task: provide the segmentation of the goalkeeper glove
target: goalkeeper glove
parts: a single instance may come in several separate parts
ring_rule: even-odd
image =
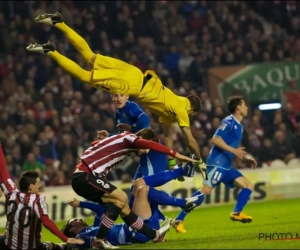
[[[176,160],[174,159],[168,159],[168,163],[169,169],[177,169],[178,167],[176,163]],[[176,179],[182,182],[185,181],[184,177],[182,176],[178,177]]]
[[[201,172],[202,176],[204,180],[208,180],[207,168],[205,163],[204,162],[201,158],[199,159],[195,154],[191,154],[190,158],[194,159],[198,161],[198,163],[196,163],[198,166]]]

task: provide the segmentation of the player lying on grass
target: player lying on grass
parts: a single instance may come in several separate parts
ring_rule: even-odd
[[[35,22],[53,25],[64,33],[72,44],[82,56],[84,60],[93,67],[92,71],[86,71],[77,64],[59,53],[51,42],[44,44],[32,44],[27,47],[28,51],[36,52],[46,54],[51,58],[57,62],[59,66],[82,82],[98,89],[112,93],[119,93],[134,96],[140,100],[150,111],[158,116],[161,123],[163,124],[165,143],[167,147],[173,148],[172,129],[172,123],[177,122],[187,140],[187,144],[192,152],[199,158],[199,166],[202,172],[204,179],[206,179],[206,166],[200,157],[200,150],[197,142],[191,133],[189,117],[200,111],[201,107],[201,100],[196,96],[181,97],[175,94],[169,89],[164,86],[154,71],[148,70],[143,74],[140,69],[134,66],[120,60],[94,53],[83,38],[63,22],[63,16],[59,13],[54,14],[42,14],[35,18]],[[174,160],[170,164],[176,165]],[[169,157],[170,160],[174,158]]]
[[[48,216],[47,207],[45,203],[45,197],[39,194],[39,190],[41,186],[41,182],[38,173],[35,171],[26,171],[21,174],[19,181],[20,191],[10,177],[6,167],[6,163],[1,144],[0,145],[0,182],[6,198],[6,212],[7,216],[6,231],[4,237],[1,238],[0,243],[0,249],[14,249],[35,250],[45,249],[46,246],[41,242],[41,229],[43,225],[55,235],[65,242],[72,244],[83,244],[83,240],[72,238],[68,238],[60,231],[52,220]],[[54,249],[61,249],[60,245],[53,244]]]
[[[212,139],[213,146],[212,147],[207,160],[208,180],[204,180],[200,191],[198,191],[194,194],[204,194],[209,195],[215,186],[221,183],[230,188],[234,188],[236,186],[242,188],[237,198],[237,202],[235,207],[230,215],[230,219],[234,221],[239,221],[245,223],[250,223],[253,218],[245,214],[242,211],[248,200],[253,190],[253,184],[237,170],[232,165],[232,161],[235,156],[243,160],[247,160],[251,162],[252,168],[256,168],[257,164],[255,160],[247,155],[244,147],[240,147],[243,134],[243,126],[241,123],[248,113],[248,109],[243,98],[239,96],[233,96],[228,98],[228,110],[232,114],[223,119]],[[186,215],[185,211],[182,211],[175,220],[183,221]],[[180,232],[184,232],[183,223],[178,231]]]
[[[122,161],[132,154],[138,154],[147,153],[150,149],[170,155],[177,158],[183,162],[191,161],[192,162],[198,162],[190,158],[180,154],[152,140],[157,137],[155,133],[152,129],[144,129],[135,134],[127,132],[109,137],[103,140],[93,142],[91,147],[86,150],[80,158],[80,162],[77,166],[72,178],[72,186],[74,191],[80,196],[86,199],[97,203],[106,207],[106,212],[103,216],[97,235],[95,239],[101,248],[111,248],[110,243],[106,240],[106,236],[115,221],[120,215],[124,222],[134,229],[145,235],[154,241],[158,240],[165,231],[163,227],[158,230],[155,230],[146,225],[135,213],[133,213],[128,205],[127,196],[125,192],[115,186],[111,183],[107,182],[106,177],[108,173],[112,171],[122,163]]]
[[[154,186],[159,186],[163,185],[174,178],[181,175],[192,177],[194,174],[194,164],[188,163],[184,166],[177,169],[163,172],[136,180],[133,185],[133,194],[135,197],[132,207],[132,211],[136,213],[147,224],[152,228],[159,229],[159,213],[158,204],[178,206],[182,208],[187,212],[191,212],[201,201],[202,197],[196,198],[197,197],[183,199],[173,197],[166,193],[157,190],[147,185],[150,181]],[[82,219],[76,218],[69,220],[62,230],[66,236],[79,238],[84,240],[85,244],[78,248],[83,249],[87,249],[93,247],[94,242],[93,239],[96,236],[100,222],[105,211],[104,207],[98,204],[89,202],[80,202],[75,199],[70,204],[71,206],[76,207],[87,208],[95,212],[96,216],[93,224],[91,227],[85,222]],[[138,243],[145,243],[151,240],[148,237],[132,229],[124,223],[114,224],[108,233],[107,240],[115,246]],[[158,242],[164,241],[165,235],[162,235]],[[167,222],[170,226],[171,219],[167,219]]]

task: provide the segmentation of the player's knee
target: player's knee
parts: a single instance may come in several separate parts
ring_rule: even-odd
[[[126,193],[120,189],[117,188],[110,194],[107,201],[105,202],[109,203],[113,203],[116,206],[122,209],[128,201],[128,198]]]
[[[149,189],[149,187],[145,185],[141,186],[137,189],[137,192],[136,197],[147,197]]]
[[[95,61],[97,56],[97,54],[94,54],[90,61],[89,62],[90,65],[93,66],[94,66]]]
[[[133,186],[132,194],[136,196],[138,191],[139,187],[146,185],[144,179],[145,178],[138,178],[138,179],[134,181]]]
[[[125,205],[126,204],[128,203],[128,197],[126,193],[124,191],[120,190],[120,192],[118,194],[118,199],[116,201],[115,205],[121,208],[123,208]]]
[[[252,182],[248,181],[247,180],[245,187],[246,188],[251,190],[252,192],[254,190],[254,186]]]
[[[207,185],[203,185],[200,190],[200,192],[206,195],[210,195],[213,189],[213,188]]]
[[[87,84],[91,83],[92,79],[93,73],[94,72],[90,71],[83,70],[80,75],[79,78],[80,81]]]

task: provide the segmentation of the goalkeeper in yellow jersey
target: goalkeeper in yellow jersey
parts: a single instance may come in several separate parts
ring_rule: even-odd
[[[35,18],[35,22],[53,25],[64,33],[68,39],[82,56],[93,68],[91,71],[86,71],[77,64],[59,53],[55,48],[54,44],[50,42],[43,44],[32,44],[27,47],[28,52],[29,51],[45,54],[56,61],[64,70],[84,83],[101,90],[112,93],[126,94],[137,98],[153,113],[159,116],[159,120],[163,125],[164,129],[165,143],[167,147],[173,148],[172,133],[172,123],[177,122],[186,138],[189,147],[192,152],[199,160],[199,166],[206,180],[206,167],[203,161],[201,160],[199,147],[191,132],[189,117],[201,110],[201,100],[196,96],[181,97],[175,94],[169,89],[164,86],[154,71],[147,70],[144,74],[136,67],[120,60],[94,53],[83,38],[68,26],[64,23],[62,15],[57,12],[53,14],[42,14]],[[174,159],[169,159],[169,167],[176,167],[176,163]]]

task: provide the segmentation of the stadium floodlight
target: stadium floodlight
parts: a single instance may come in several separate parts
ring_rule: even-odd
[[[267,110],[271,110],[280,109],[282,107],[281,103],[269,103],[267,104],[261,104],[258,106],[259,110],[263,110],[261,111]]]

